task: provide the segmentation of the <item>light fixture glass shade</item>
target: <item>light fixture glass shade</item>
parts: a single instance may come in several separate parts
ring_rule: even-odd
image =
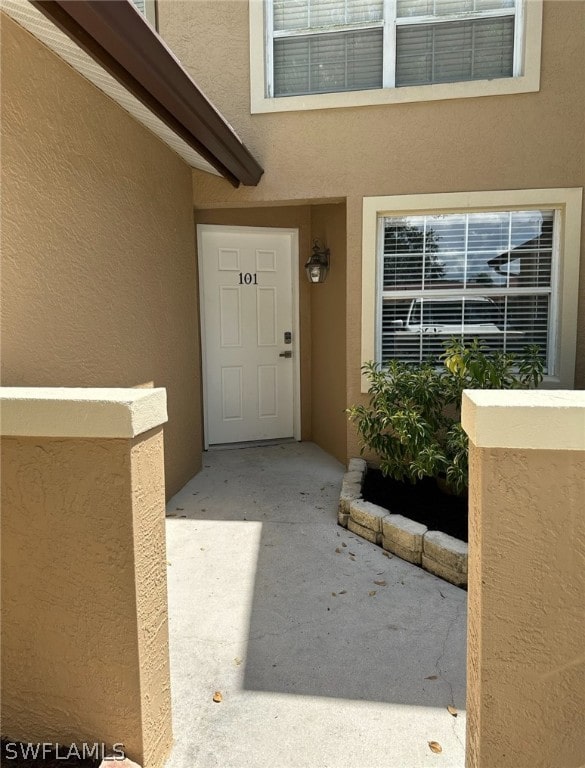
[[[311,255],[305,264],[305,269],[309,282],[314,283],[323,283],[326,279],[329,268],[329,257],[330,253],[329,249],[322,247],[319,242],[315,239],[313,246]]]

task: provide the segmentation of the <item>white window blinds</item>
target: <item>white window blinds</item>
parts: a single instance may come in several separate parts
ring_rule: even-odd
[[[140,12],[152,26],[156,28],[156,0],[130,0]]]
[[[273,0],[268,18],[271,23],[269,38],[272,81],[268,95],[281,96],[416,85],[509,77],[514,75],[516,29],[516,3],[522,0],[398,0],[394,3],[360,0]]]
[[[398,27],[396,41],[396,85],[401,86],[462,81],[512,76],[514,47],[514,21],[513,16],[501,19],[482,19],[473,21]]]
[[[274,0],[273,8],[274,24],[274,30],[292,30],[317,29],[322,27],[341,26],[362,23],[381,21],[383,16],[383,0]]]
[[[537,345],[548,369],[550,365],[552,324],[554,313],[554,250],[553,245],[554,211],[550,210],[521,211],[434,215],[384,218],[382,222],[383,239],[380,260],[382,273],[380,301],[379,358],[384,362],[394,358],[417,363],[429,359],[436,361],[444,351],[444,343],[454,338],[467,343],[476,338],[481,340],[489,349],[519,354],[528,345]]]
[[[368,31],[294,38],[274,39],[274,82],[276,95],[292,95],[338,91],[358,90],[382,87],[382,30],[366,30]]]
[[[368,89],[382,86],[383,49],[383,3],[363,0],[275,0],[273,8],[274,30],[274,95],[287,95]]]

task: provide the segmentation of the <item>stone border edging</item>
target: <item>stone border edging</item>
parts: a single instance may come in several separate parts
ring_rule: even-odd
[[[366,460],[354,458],[349,461],[348,471],[344,474],[338,508],[338,524],[355,534],[412,563],[457,586],[467,587],[468,544],[442,532],[429,529],[425,526],[401,515],[391,513],[387,509],[363,500],[362,487],[367,469]]]

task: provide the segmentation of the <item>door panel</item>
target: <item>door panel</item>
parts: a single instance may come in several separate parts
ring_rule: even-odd
[[[262,365],[258,367],[258,410],[259,418],[271,418],[278,416],[278,373],[276,365]]]
[[[207,442],[211,444],[291,437],[294,431],[293,358],[281,356],[284,351],[296,354],[293,333],[293,343],[285,343],[285,335],[293,330],[292,239],[291,232],[267,231],[199,226],[199,255],[204,338],[204,368],[207,420]]]
[[[221,367],[221,412],[223,421],[238,420],[242,420],[243,414],[242,367],[238,366],[231,367]]]
[[[238,287],[231,287],[221,286],[219,293],[219,301],[220,343],[222,348],[242,346],[241,319],[240,292]]]
[[[264,287],[258,286],[256,290],[257,310],[257,342],[259,347],[274,347],[278,345],[277,332],[278,328],[277,319],[277,311],[278,299],[275,287]]]

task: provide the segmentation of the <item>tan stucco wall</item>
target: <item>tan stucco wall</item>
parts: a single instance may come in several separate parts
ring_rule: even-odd
[[[142,743],[143,759],[138,761],[142,768],[163,766],[172,745],[171,695],[168,634],[167,565],[165,526],[164,455],[163,429],[154,430],[131,441],[130,454],[132,477],[131,496],[135,585],[138,664],[140,671],[140,689],[138,693],[141,707]]]
[[[585,763],[585,665],[582,646],[585,632],[585,520],[583,514],[585,466],[585,451],[506,449],[482,449],[470,444],[470,498],[467,759],[467,768],[581,768]]]
[[[22,386],[133,386],[151,383],[167,388],[169,419],[165,434],[167,492],[171,495],[200,468],[201,442],[198,319],[191,172],[187,165],[150,133],[11,20],[2,15],[2,384]]]
[[[124,743],[127,754],[146,768],[161,766],[170,748],[171,740],[164,516],[163,433],[159,427],[135,439],[4,437],[2,447],[2,734],[10,739],[28,741]]]
[[[346,399],[346,256],[345,205],[341,204],[311,206],[312,239],[317,238],[330,249],[330,270],[325,283],[311,286],[312,366],[311,370],[312,408],[312,440],[345,464],[347,456],[346,443],[347,432]]]
[[[194,198],[196,207],[243,205],[256,202],[315,201],[331,198],[347,198],[347,329],[348,401],[359,399],[361,298],[361,209],[363,196],[502,189],[581,187],[585,185],[585,152],[583,127],[585,123],[585,3],[581,0],[544,0],[541,90],[537,93],[384,106],[250,115],[248,3],[244,0],[184,2],[180,0],[159,0],[159,24],[161,32],[205,92],[236,129],[266,170],[257,188],[232,189],[225,181],[194,172]],[[585,388],[585,266],[582,270],[577,373],[577,385]],[[349,454],[355,442],[352,427],[348,427]]]

